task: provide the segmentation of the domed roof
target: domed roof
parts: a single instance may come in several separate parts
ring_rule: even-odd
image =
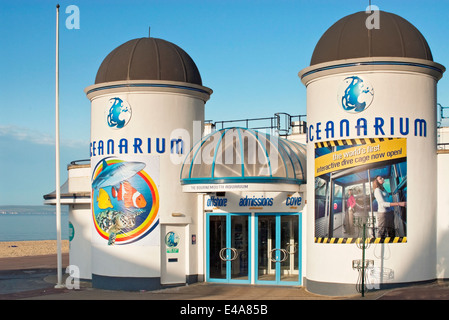
[[[96,76],[95,84],[114,81],[133,80],[159,80],[183,82],[200,85],[202,85],[201,77],[196,65],[190,56],[182,49],[178,46],[165,40],[156,38],[149,37],[147,38],[140,38],[131,40],[121,45],[112,51],[102,62]]]
[[[374,57],[392,57],[415,58],[433,61],[431,51],[427,42],[423,35],[411,23],[399,16],[385,11],[379,11],[379,29],[373,28],[369,30],[366,26],[366,20],[372,14],[361,11],[344,17],[331,26],[323,35],[317,44],[312,56],[310,65],[337,60],[357,58]]]
[[[205,137],[193,147],[184,162],[181,171],[181,184],[185,185],[192,184],[255,183],[281,183],[295,185],[306,183],[306,146],[299,143],[274,136],[251,129],[234,127],[218,130]]]

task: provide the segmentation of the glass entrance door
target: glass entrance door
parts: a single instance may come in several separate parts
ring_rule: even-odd
[[[227,282],[250,283],[250,239],[249,235],[250,227],[250,222],[249,215],[245,214],[231,214],[209,214],[207,217],[207,260],[206,277],[207,281],[218,282]]]
[[[256,216],[257,235],[256,236],[256,251],[257,255],[256,262],[256,283],[263,284],[293,284],[297,285],[301,283],[300,274],[300,251],[299,238],[300,222],[298,214],[276,214],[262,215]]]

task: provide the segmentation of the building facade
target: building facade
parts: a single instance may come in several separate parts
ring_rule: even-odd
[[[311,292],[330,295],[353,294],[360,290],[362,275],[367,289],[378,289],[447,278],[448,263],[446,185],[447,153],[443,150],[437,151],[436,88],[446,68],[434,61],[427,41],[412,24],[395,14],[380,11],[380,29],[366,28],[367,13],[359,12],[340,19],[325,32],[315,47],[309,66],[298,73],[307,90],[307,131],[282,137],[244,127],[229,127],[204,133],[204,108],[213,90],[203,86],[200,74],[193,60],[179,47],[162,39],[148,38],[134,39],[113,50],[101,64],[94,84],[84,90],[92,105],[90,173],[85,176],[91,203],[89,208],[72,205],[69,218],[74,229],[70,252],[70,264],[83,266],[82,277],[92,280],[93,287],[124,290],[147,290],[199,281],[267,285],[305,286]]]

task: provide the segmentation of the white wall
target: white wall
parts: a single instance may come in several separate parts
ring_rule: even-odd
[[[69,255],[69,264],[77,266],[79,269],[80,274],[79,275],[81,279],[91,279],[91,236],[92,232],[91,227],[92,218],[90,206],[90,202],[86,204],[81,204],[69,205],[69,221],[73,227],[73,238],[70,242]]]
[[[134,92],[125,92],[100,93],[92,97],[91,136],[92,141],[106,141],[113,138],[116,142],[115,151],[114,155],[98,154],[91,156],[92,168],[103,158],[112,156],[130,161],[150,161],[145,169],[156,183],[159,196],[159,206],[158,217],[160,225],[148,236],[132,244],[128,244],[108,246],[107,241],[99,236],[94,227],[92,235],[92,272],[99,275],[123,277],[161,277],[161,249],[165,249],[165,245],[161,246],[165,235],[160,233],[160,226],[164,224],[197,224],[197,199],[195,194],[182,193],[179,181],[181,162],[193,144],[195,135],[197,140],[201,138],[204,118],[204,101],[197,94],[193,94],[159,91],[153,88]],[[107,126],[106,118],[109,100],[114,97],[119,97],[130,105],[132,109],[132,116],[130,122],[121,129],[114,129]],[[128,147],[128,154],[120,154],[116,143],[123,138],[128,138],[130,142],[135,138],[140,138],[144,142],[142,146],[143,154],[135,153],[131,143]],[[170,154],[170,140],[179,136],[172,136],[176,132],[184,133],[184,153],[180,155]],[[156,138],[166,139],[165,153],[157,153],[155,142]],[[152,141],[150,153],[146,142],[149,137]],[[200,132],[193,132],[194,120]],[[174,218],[173,213],[180,215]],[[191,265],[190,269],[197,269]],[[187,234],[186,239],[191,237]]]
[[[307,120],[310,133],[311,124],[316,131],[317,126],[321,126],[321,134],[313,130],[309,136],[308,153],[308,184],[307,188],[309,217],[313,217],[315,210],[315,192],[314,188],[315,164],[315,156],[314,143],[318,141],[341,140],[338,129],[340,120],[349,119],[351,129],[349,138],[401,137],[407,139],[407,243],[372,245],[367,251],[367,259],[375,260],[375,266],[394,271],[394,283],[400,283],[434,279],[436,258],[436,181],[437,177],[436,164],[436,81],[433,77],[416,72],[393,70],[379,70],[344,73],[339,74],[332,74],[316,78],[307,82]],[[361,250],[353,244],[323,244],[314,242],[314,219],[307,219],[307,268],[307,278],[313,281],[327,283],[356,284],[358,273],[352,270],[351,261],[361,258]],[[337,95],[343,79],[353,74],[369,81],[374,89],[374,98],[371,105],[365,110],[359,113],[348,113],[339,106]],[[427,137],[414,136],[414,122],[416,118],[425,120],[427,124]],[[359,117],[368,121],[368,134],[357,135],[355,126]],[[398,118],[409,118],[409,133],[405,135],[399,134]],[[325,124],[329,121],[334,121],[336,136],[326,138]],[[385,135],[375,131],[374,122],[376,117],[385,119],[383,127]],[[395,120],[392,134],[391,118]]]
[[[437,261],[436,270],[438,279],[445,279],[449,278],[449,198],[448,194],[449,188],[449,153],[441,153],[437,155],[438,161],[438,194],[437,237]]]

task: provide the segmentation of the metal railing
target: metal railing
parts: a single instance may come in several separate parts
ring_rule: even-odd
[[[90,159],[82,159],[80,160],[74,160],[70,162],[70,165],[83,165],[90,164]]]
[[[306,133],[307,127],[305,119],[306,119],[306,115],[295,115],[293,116],[287,113],[275,113],[273,117],[267,117],[243,119],[217,121],[207,120],[204,122],[207,123],[212,124],[213,128],[217,130],[232,126],[238,126],[258,130],[269,130],[281,136],[286,136],[290,135],[294,132],[302,133]]]
[[[437,105],[440,109],[440,121],[437,121],[437,126],[440,127],[443,119],[447,119],[449,117],[444,116],[444,111],[445,109],[449,109],[449,107],[445,107],[443,106],[439,103],[437,103]]]
[[[449,143],[438,143],[437,146],[437,150],[449,150]]]

